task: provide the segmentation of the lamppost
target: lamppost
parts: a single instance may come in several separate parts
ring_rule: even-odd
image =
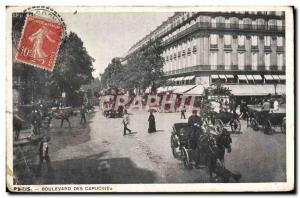
[[[275,93],[275,97],[277,94],[277,84],[279,83],[275,82],[274,83]]]

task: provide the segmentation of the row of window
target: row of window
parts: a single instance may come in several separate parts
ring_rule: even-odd
[[[226,27],[227,24],[240,25],[250,25],[257,26],[267,25],[272,27],[281,26],[283,25],[283,21],[281,20],[272,19],[266,20],[262,18],[255,19],[247,18],[240,19],[237,17],[230,17],[230,18],[222,16],[214,17],[202,15],[203,16],[199,16],[194,20],[192,20],[176,30],[162,40],[166,40],[171,37],[193,25],[197,22],[207,22],[211,23],[213,27],[217,27],[217,24],[224,23]],[[155,39],[169,31],[173,28],[179,25],[187,20],[192,16],[196,14],[196,12],[186,12],[177,15],[173,20],[174,21],[165,22],[165,24],[158,29],[152,32],[134,45],[133,49],[136,49],[147,43],[151,38],[151,40]],[[282,16],[284,12],[234,12],[241,14],[248,14],[267,15],[273,15]]]
[[[250,57],[246,58],[246,54],[243,52],[238,54],[234,58],[231,52],[225,52],[220,58],[218,52],[211,52],[208,60],[208,64],[212,70],[218,69],[220,65],[224,65],[223,66],[225,70],[232,70],[234,65],[235,70],[243,70],[247,69],[252,70],[259,70],[258,66],[264,65],[266,70],[271,70],[271,67],[277,67],[278,70],[283,70],[285,65],[285,59],[284,54],[280,53],[275,55],[275,58],[271,59],[271,54],[267,53],[260,55],[256,52],[250,54]],[[181,61],[171,62],[166,62],[164,66],[164,71],[167,72],[175,70],[188,68],[193,67],[199,65],[196,61],[195,55],[191,59],[187,59],[183,62]]]
[[[237,60],[237,64],[239,68],[243,69],[245,66],[245,53],[238,53]],[[232,64],[232,53],[228,52],[225,52],[224,55],[224,65],[227,66],[231,66]],[[218,64],[218,53],[216,52],[211,52],[210,57],[210,65],[215,66],[219,65]],[[284,62],[284,54],[280,53],[278,54],[276,54],[276,64],[278,67],[282,67],[285,65]],[[266,67],[270,67],[272,65],[271,62],[271,54],[269,53],[265,53],[264,56],[263,61],[264,59],[264,64]],[[251,53],[251,65],[255,67],[259,66],[258,65],[258,53]]]
[[[268,36],[264,36],[263,38],[264,46],[271,46],[271,41],[273,37],[274,41],[276,38],[276,44],[278,47],[282,47],[283,45],[284,38],[281,36],[274,37]],[[218,44],[220,39],[218,34],[211,34],[210,37],[210,44],[212,45],[216,45]],[[255,35],[249,37],[250,43],[251,41],[251,46],[257,46],[260,39],[259,36]],[[247,37],[244,35],[238,35],[237,38],[238,46],[244,46]],[[231,45],[233,41],[233,36],[231,35],[224,35],[224,45]]]
[[[183,44],[182,47],[183,48],[187,50],[178,51],[178,48],[172,47],[168,48],[165,52],[163,56],[165,57],[165,61],[168,61],[183,56],[183,58],[186,54],[191,56],[191,52],[196,53],[197,51],[197,46],[195,45],[196,41],[195,38],[192,42],[188,42]],[[264,36],[263,39],[263,43],[265,47],[269,47],[270,49],[271,45],[272,39],[275,40],[276,38],[276,46],[280,48],[277,48],[283,50],[284,40],[285,39],[281,36],[274,37],[268,36]],[[210,45],[210,49],[214,48],[218,48],[218,44],[220,41],[219,35],[217,34],[211,34],[210,37],[209,41]],[[224,35],[223,39],[224,47],[227,48],[231,48],[231,47],[234,42],[232,35]],[[239,48],[245,48],[246,39],[246,35],[239,35],[237,38],[237,44]],[[249,37],[250,42],[252,47],[258,47],[259,40],[260,40],[259,36],[254,35],[254,36]],[[172,53],[173,49],[174,49],[179,52]],[[192,45],[194,46],[186,48],[186,45],[190,46]]]
[[[194,25],[198,22],[199,27],[209,27],[213,29],[215,28],[234,29],[241,29],[262,30],[283,30],[284,25],[284,21],[282,20],[271,19],[267,20],[267,21],[261,18],[254,20],[253,20],[249,18],[239,19],[235,17],[229,18],[230,19],[226,19],[223,17],[218,17],[214,18],[208,17],[203,17],[199,16],[196,20],[192,20],[188,23],[180,27],[179,28],[163,38],[163,41],[167,40],[172,37]]]

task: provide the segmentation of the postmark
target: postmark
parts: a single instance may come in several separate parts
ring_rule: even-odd
[[[54,68],[57,56],[59,51],[60,45],[65,34],[65,27],[64,23],[62,19],[59,15],[48,8],[42,7],[32,7],[34,8],[24,10],[27,16],[24,24],[23,29],[19,43],[17,49],[16,57],[15,57],[17,61],[37,67],[51,72]]]

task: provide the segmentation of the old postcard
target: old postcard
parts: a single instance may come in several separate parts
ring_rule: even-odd
[[[292,7],[211,6],[177,7],[117,7],[7,6],[6,42],[6,126],[7,166],[6,173],[7,189],[11,192],[97,192],[101,193],[126,192],[225,192],[294,191],[294,94],[294,19]]]

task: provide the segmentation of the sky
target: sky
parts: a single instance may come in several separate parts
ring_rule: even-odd
[[[77,12],[76,14],[70,13],[60,13],[66,25],[68,33],[69,31],[75,32],[82,40],[88,52],[95,60],[93,65],[95,69],[92,76],[97,77],[99,73],[103,73],[104,70],[114,57],[123,57],[132,45],[148,34],[169,17],[173,15],[173,12],[157,13],[135,13],[131,12],[123,13],[83,13]]]

